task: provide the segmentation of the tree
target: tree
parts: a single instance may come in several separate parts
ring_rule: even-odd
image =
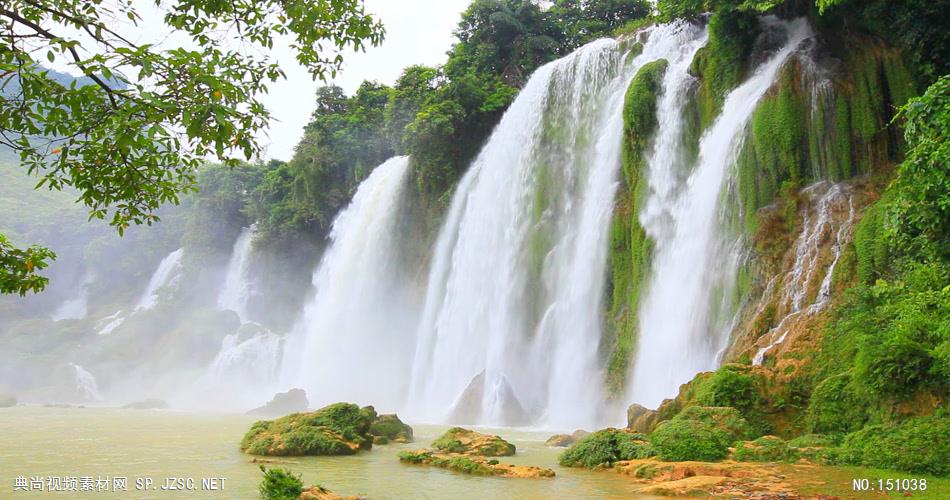
[[[341,50],[380,44],[384,28],[364,11],[361,0],[238,0],[231,2],[187,0],[156,3],[166,28],[191,40],[189,46],[169,47],[138,42],[138,27],[147,13],[125,0],[9,0],[0,5],[0,144],[18,152],[22,166],[50,190],[73,186],[93,218],[108,219],[120,234],[131,224],[150,224],[158,220],[155,210],[164,203],[178,203],[180,193],[192,188],[199,163],[210,155],[229,167],[258,155],[262,150],[255,137],[268,126],[270,115],[259,99],[271,83],[285,77],[281,67],[265,55],[279,37],[289,38],[299,60],[316,79],[335,74],[342,62]],[[6,243],[0,248],[2,291],[39,292],[47,282],[34,274],[52,253],[20,251]],[[85,81],[62,82],[54,79],[42,64],[58,62],[84,77]]]

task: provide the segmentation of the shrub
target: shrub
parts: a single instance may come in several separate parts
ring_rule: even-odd
[[[862,427],[867,419],[867,405],[855,391],[850,373],[843,373],[825,379],[817,385],[812,394],[806,414],[806,425],[810,432],[817,433],[849,433]]]
[[[926,417],[915,417],[897,424],[871,425],[847,436],[844,443],[838,451],[837,462],[848,464],[890,469],[918,473],[928,473],[940,476],[950,475],[950,416],[945,413]]]
[[[618,461],[646,458],[655,453],[644,435],[616,429],[608,428],[593,433],[583,438],[562,453],[559,458],[559,463],[563,466],[575,467],[580,466],[591,468],[602,465],[609,466]]]
[[[688,461],[692,460],[707,461],[714,461],[724,458],[727,454],[731,442],[726,433],[714,426],[698,420],[693,420],[674,418],[659,425],[650,436],[650,441],[659,458],[666,461]]]
[[[259,421],[254,423],[241,441],[241,450],[250,454],[263,455],[297,456],[302,455],[342,455],[355,453],[360,449],[367,449],[372,447],[372,438],[368,433],[370,425],[377,415],[372,407],[360,408],[354,404],[337,403],[313,412],[291,414],[272,421]]]
[[[265,469],[262,464],[259,469],[264,473],[264,477],[259,486],[260,497],[265,500],[295,500],[299,497],[303,490],[303,483],[299,474],[295,474],[288,470],[280,468]]]
[[[675,417],[675,419],[686,420],[695,420],[711,426],[720,430],[726,437],[730,443],[738,440],[745,439],[752,436],[752,431],[746,419],[735,408],[727,407],[708,407],[692,406],[685,409]]]

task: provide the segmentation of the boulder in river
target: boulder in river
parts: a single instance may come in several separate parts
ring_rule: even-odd
[[[271,421],[262,420],[254,423],[242,440],[240,447],[242,451],[255,455],[290,456],[313,455],[349,455],[372,448],[373,437],[369,432],[370,427],[378,416],[372,406],[361,408],[351,403],[336,403],[312,412],[290,414]]]
[[[411,427],[400,420],[396,414],[384,414],[377,417],[370,427],[370,434],[373,436],[374,444],[387,444],[391,442],[400,443],[408,443],[413,441],[413,431]]]
[[[306,411],[309,404],[305,391],[303,389],[295,388],[283,393],[276,393],[274,397],[267,403],[263,406],[254,409],[247,412],[248,415],[263,416],[277,416]]]
[[[472,475],[509,477],[510,478],[555,478],[555,473],[552,469],[533,466],[501,463],[497,460],[484,457],[468,456],[463,456],[455,454],[443,454],[424,449],[415,451],[404,451],[399,454],[400,462],[419,465],[428,465],[447,469]]]
[[[513,456],[516,451],[515,445],[508,442],[496,435],[487,435],[459,427],[453,427],[432,443],[433,448],[441,452],[473,456],[485,456],[489,457],[500,456]]]
[[[589,432],[579,429],[570,434],[557,434],[550,437],[545,443],[546,446],[551,447],[567,447],[590,434]]]

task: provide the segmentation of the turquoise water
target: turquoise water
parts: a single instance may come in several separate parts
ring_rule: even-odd
[[[255,418],[243,415],[178,413],[169,411],[98,408],[55,408],[22,406],[0,409],[0,498],[190,498],[255,499],[261,475],[258,465],[238,450],[238,442]],[[558,473],[555,479],[520,479],[470,476],[441,469],[401,464],[397,458],[398,451],[424,447],[447,428],[436,426],[414,426],[417,442],[405,445],[375,446],[372,451],[348,457],[301,457],[278,459],[266,466],[285,466],[302,475],[305,484],[319,484],[339,494],[398,499],[509,498],[513,499],[582,498],[631,498],[636,485],[618,474],[557,467],[557,456],[561,450],[543,446],[548,434],[515,430],[489,430],[516,444],[518,455],[502,459],[506,462],[549,467]],[[53,476],[82,477],[127,477],[128,492],[14,492],[15,477]],[[196,490],[182,491],[163,490],[159,487],[168,478],[192,478]],[[202,478],[223,478],[223,491],[202,490]],[[152,479],[151,489],[136,490],[136,480]]]

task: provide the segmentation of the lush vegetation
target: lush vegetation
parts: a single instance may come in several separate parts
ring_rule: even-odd
[[[303,483],[299,474],[294,474],[290,470],[279,468],[266,469],[262,464],[260,469],[264,475],[264,477],[259,486],[259,492],[262,500],[295,500],[299,497],[303,490]]]
[[[559,456],[559,465],[573,467],[581,466],[589,468],[600,466],[610,466],[616,461],[647,458],[655,454],[646,437],[641,434],[610,428],[597,431],[581,439]]]
[[[516,451],[515,445],[508,442],[496,435],[487,435],[459,427],[453,427],[448,430],[431,444],[434,449],[444,453],[454,453],[484,456],[513,456]]]
[[[191,40],[192,48],[166,48],[137,41],[134,26],[143,19],[142,10],[127,2],[112,9],[94,1],[13,0],[0,7],[0,28],[16,35],[0,39],[0,145],[18,153],[21,165],[50,189],[75,188],[93,218],[108,219],[120,234],[132,224],[151,224],[159,219],[156,210],[164,203],[179,202],[179,193],[192,187],[196,170],[205,156],[213,156],[227,165],[237,165],[239,155],[249,160],[261,151],[254,137],[269,124],[269,114],[259,99],[269,84],[284,76],[279,64],[262,56],[281,35],[292,39],[299,60],[317,78],[332,74],[343,64],[339,52],[348,45],[357,48],[382,41],[382,27],[364,12],[358,1],[211,3],[182,0],[169,3],[162,22],[171,31]],[[2,292],[39,291],[46,281],[32,277],[53,254],[29,250],[20,252],[3,245]],[[61,61],[85,77],[63,83],[41,65]],[[210,36],[209,31],[230,26],[230,36]],[[129,19],[132,29],[109,21],[115,16]],[[226,46],[233,40],[253,50],[234,51]]]

